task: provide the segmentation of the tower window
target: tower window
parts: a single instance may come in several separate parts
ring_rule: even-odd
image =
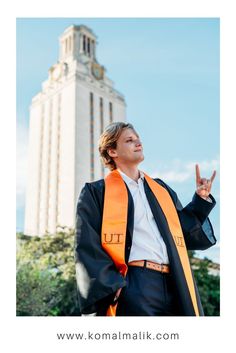
[[[100,97],[100,131],[101,135],[103,133],[104,125],[104,119],[103,104],[103,99],[104,98]],[[101,175],[103,179],[104,177],[104,167],[102,162],[101,164]]]
[[[89,57],[90,55],[90,38],[88,38],[87,45],[87,50]]]
[[[92,182],[94,179],[94,99],[93,94],[94,93],[90,92],[90,177]]]
[[[95,56],[95,43],[93,39],[91,42],[91,53],[94,58]]]
[[[86,52],[86,37],[87,36],[83,35],[83,51]]]
[[[109,102],[109,115],[110,123],[112,123],[113,119],[113,107],[111,102]]]
[[[104,127],[104,123],[103,114],[104,116],[103,111],[103,99],[104,98],[100,97],[100,131],[102,134]]]

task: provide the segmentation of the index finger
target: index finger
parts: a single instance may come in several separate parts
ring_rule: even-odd
[[[197,185],[199,183],[201,179],[200,175],[200,171],[199,166],[198,164],[195,165],[196,173],[196,179]]]

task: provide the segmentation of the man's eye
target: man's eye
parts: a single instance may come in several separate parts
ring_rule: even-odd
[[[133,140],[131,139],[130,139],[125,142],[129,142]]]

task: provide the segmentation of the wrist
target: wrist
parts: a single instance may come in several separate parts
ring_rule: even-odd
[[[208,194],[208,196],[202,196],[198,194],[198,196],[205,200],[206,201],[207,201],[211,202],[211,199]]]

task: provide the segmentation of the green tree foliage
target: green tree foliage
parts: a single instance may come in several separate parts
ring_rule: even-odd
[[[79,316],[80,314],[78,303],[75,275],[74,248],[74,230],[60,231],[54,235],[46,235],[42,237],[30,237],[17,233],[17,316]],[[198,262],[198,266],[194,268],[194,273],[206,316],[215,316],[219,315],[219,276],[213,276],[209,274],[208,268],[211,261],[207,259]],[[190,252],[190,258],[193,263],[194,257],[194,253]]]
[[[43,316],[54,315],[59,313],[59,308],[61,300],[63,299],[61,293],[57,291],[60,286],[59,278],[53,275],[48,271],[43,271],[38,269],[37,266],[33,266],[29,264],[23,264],[17,272],[17,315],[22,316]]]
[[[42,237],[29,237],[22,234],[17,234],[17,315],[36,316],[69,316],[80,315],[77,298],[77,293],[75,277],[75,273],[74,254],[73,250],[74,246],[74,231],[70,230],[66,232],[60,232],[54,235],[46,235]]]
[[[209,272],[209,268],[213,262],[207,258],[197,262],[197,265],[193,266],[194,262],[194,252],[190,252],[190,261],[192,264],[194,275],[196,281],[200,296],[204,311],[205,316],[220,316],[220,279],[219,275],[211,275]]]

